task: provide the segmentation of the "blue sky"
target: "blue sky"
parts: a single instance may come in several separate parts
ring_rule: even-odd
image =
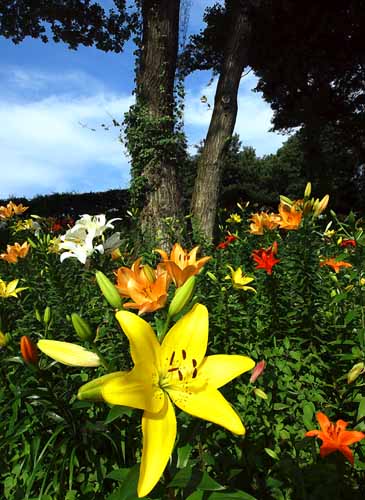
[[[134,73],[133,46],[128,44],[123,54],[104,53],[93,48],[80,47],[77,51],[70,51],[65,44],[45,43],[28,38],[18,46],[0,36],[0,144],[2,161],[0,191],[0,198],[15,196],[31,197],[41,194],[60,192],[86,192],[128,187],[130,163],[119,138],[120,131],[114,127],[104,130],[100,124],[110,125],[113,117],[120,122],[133,101]],[[256,81],[255,76],[251,73],[242,79],[239,94],[239,109],[235,131],[239,134],[243,145],[254,146],[259,156],[275,152],[287,137],[268,132],[272,115],[270,108],[257,93],[252,92]],[[211,112],[207,104],[200,102],[204,94],[213,105],[216,82],[207,87],[211,75],[207,72],[197,72],[186,79],[185,126],[190,152],[205,137],[209,124]],[[189,21],[189,32],[197,32],[202,26],[202,12],[213,1],[193,0]],[[112,7],[112,0],[104,0],[104,5]]]

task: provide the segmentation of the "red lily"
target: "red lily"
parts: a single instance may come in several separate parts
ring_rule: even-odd
[[[219,249],[223,249],[227,248],[227,246],[234,242],[234,241],[238,239],[238,237],[232,234],[229,234],[225,236],[225,238],[224,242],[219,243],[216,248]]]
[[[281,261],[275,257],[278,249],[277,242],[274,242],[273,245],[266,249],[261,248],[252,252],[252,257],[256,264],[256,269],[266,269],[267,274],[271,275],[273,266]]]
[[[341,242],[340,246],[343,247],[356,247],[356,241],[353,239],[345,239]]]
[[[349,431],[345,430],[348,424],[348,423],[342,420],[338,420],[336,424],[332,423],[324,413],[319,412],[315,415],[320,426],[321,430],[313,430],[309,431],[304,435],[307,437],[317,437],[322,440],[322,444],[320,448],[320,456],[324,457],[333,452],[338,451],[342,453],[350,462],[353,466],[354,460],[352,452],[348,446],[365,438],[365,434],[358,431]]]

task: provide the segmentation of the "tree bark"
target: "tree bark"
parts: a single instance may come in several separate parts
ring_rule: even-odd
[[[215,222],[222,170],[222,161],[232,136],[236,120],[238,106],[237,97],[241,76],[247,63],[247,46],[250,26],[242,0],[233,0],[229,26],[230,34],[225,48],[224,57],[216,91],[212,117],[197,169],[197,176],[194,187],[191,208],[196,227],[208,240],[212,240]]]
[[[178,46],[180,0],[142,0],[143,31],[140,63],[137,73],[137,102],[144,106],[149,116],[156,124],[158,137],[168,137],[173,138],[175,122],[174,115],[174,84],[177,60]],[[168,148],[161,147],[154,156],[144,167],[141,175],[145,182],[146,192],[144,207],[141,214],[141,229],[144,234],[148,233],[155,241],[163,247],[169,246],[168,238],[165,233],[163,219],[167,217],[175,218],[179,216],[180,208],[180,197],[178,188],[174,147],[172,143]]]

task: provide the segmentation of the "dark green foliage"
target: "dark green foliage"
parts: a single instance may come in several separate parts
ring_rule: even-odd
[[[116,189],[103,192],[77,193],[56,193],[49,195],[40,195],[28,200],[25,198],[11,198],[15,203],[21,203],[25,206],[29,206],[29,213],[38,215],[44,217],[53,217],[57,218],[66,215],[77,217],[86,213],[92,215],[102,213],[110,212],[113,217],[124,217],[129,205],[129,199],[128,190],[124,189]],[[9,200],[0,200],[0,205],[5,205],[10,201]]]
[[[43,0],[35,2],[31,0],[15,0],[11,1],[3,0],[0,3],[0,35],[10,39],[15,43],[21,43],[26,37],[39,38],[44,42],[48,42],[51,31],[53,42],[66,42],[70,49],[77,49],[79,45],[92,46],[104,51],[121,52],[125,43],[136,29],[137,25],[137,17],[135,13],[128,12],[125,0],[114,0],[116,10],[110,9],[108,14],[100,3],[89,0]]]
[[[306,431],[317,427],[315,412],[323,411],[334,421],[341,418],[349,422],[349,428],[365,429],[364,418],[363,375],[351,385],[346,384],[346,374],[354,364],[364,360],[365,338],[364,314],[365,288],[360,279],[365,276],[363,223],[351,214],[344,222],[334,217],[332,224],[338,235],[332,239],[321,235],[330,218],[327,214],[318,222],[306,220],[298,231],[278,231],[257,236],[248,233],[249,212],[239,210],[242,222],[223,224],[221,239],[229,231],[238,238],[224,249],[211,250],[213,257],[197,278],[195,300],[208,306],[210,323],[208,354],[242,354],[268,363],[264,373],[251,385],[247,373],[221,388],[222,393],[235,407],[247,429],[246,437],[233,435],[218,426],[178,412],[178,436],[172,460],[160,482],[149,495],[150,499],[202,500],[237,499],[360,500],[365,495],[363,476],[365,453],[364,444],[353,445],[356,466],[352,467],[337,453],[321,460],[315,439],[303,438]],[[61,265],[58,255],[48,253],[40,238],[37,248],[32,247],[28,257],[14,265],[0,261],[0,277],[7,281],[19,276],[21,286],[27,286],[19,298],[3,299],[1,303],[2,331],[11,332],[11,341],[0,353],[0,450],[0,474],[6,500],[30,498],[48,499],[135,500],[141,446],[140,411],[122,407],[76,400],[77,389],[85,382],[105,373],[102,368],[79,369],[53,363],[42,354],[39,371],[24,365],[19,354],[19,336],[27,334],[35,341],[42,337],[81,343],[74,331],[70,316],[74,311],[87,321],[97,334],[95,345],[115,370],[127,370],[132,366],[127,340],[115,321],[113,310],[102,297],[95,281],[94,269],[100,269],[113,281],[113,271],[122,263],[130,266],[134,259],[132,246],[118,264],[103,256],[96,256],[86,269],[75,259],[67,259]],[[278,262],[270,276],[263,270],[256,270],[251,256],[252,250],[271,245],[278,241]],[[237,290],[231,285],[227,263],[235,269],[240,266],[256,279],[251,283],[258,293]],[[319,267],[319,261],[333,255],[352,263],[354,267],[335,274],[329,267]],[[338,236],[357,239],[357,248],[342,248],[337,243]],[[158,259],[148,250],[142,253],[145,261],[154,266]],[[27,234],[23,232],[10,236],[10,242],[24,240]],[[146,317],[155,328],[160,313]],[[50,307],[50,317],[45,320],[44,313],[46,306]],[[257,389],[266,392],[267,400],[260,398]]]

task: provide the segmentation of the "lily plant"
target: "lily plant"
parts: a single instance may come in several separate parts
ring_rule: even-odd
[[[120,233],[115,233],[109,237],[105,242],[104,240],[104,232],[108,229],[114,229],[113,222],[121,219],[115,218],[107,222],[104,214],[93,216],[85,214],[76,222],[74,226],[67,231],[64,235],[60,237],[61,241],[58,246],[59,250],[63,251],[60,258],[61,262],[69,257],[77,258],[81,263],[85,264],[87,260],[93,253],[98,252],[102,254],[106,251],[110,253],[120,245]],[[97,244],[94,242],[95,238],[103,240]]]
[[[109,404],[122,405],[143,410],[142,423],[143,441],[139,480],[137,490],[139,497],[144,497],[154,488],[162,475],[173,450],[177,432],[177,425],[174,406],[194,416],[219,425],[238,435],[244,435],[245,429],[238,414],[218,390],[239,375],[252,369],[255,364],[250,358],[242,355],[216,355],[206,356],[208,340],[208,311],[204,305],[196,304],[189,312],[175,323],[160,343],[150,324],[136,314],[121,310],[116,313],[116,318],[129,341],[131,354],[134,365],[132,371],[121,371],[107,374],[84,385],[78,391],[79,400],[104,401]],[[41,339],[38,343],[39,349],[54,359],[75,366],[78,360],[87,364],[88,353],[77,348],[73,353],[70,344],[63,349],[62,342]],[[90,366],[98,364],[94,353],[90,353]]]

